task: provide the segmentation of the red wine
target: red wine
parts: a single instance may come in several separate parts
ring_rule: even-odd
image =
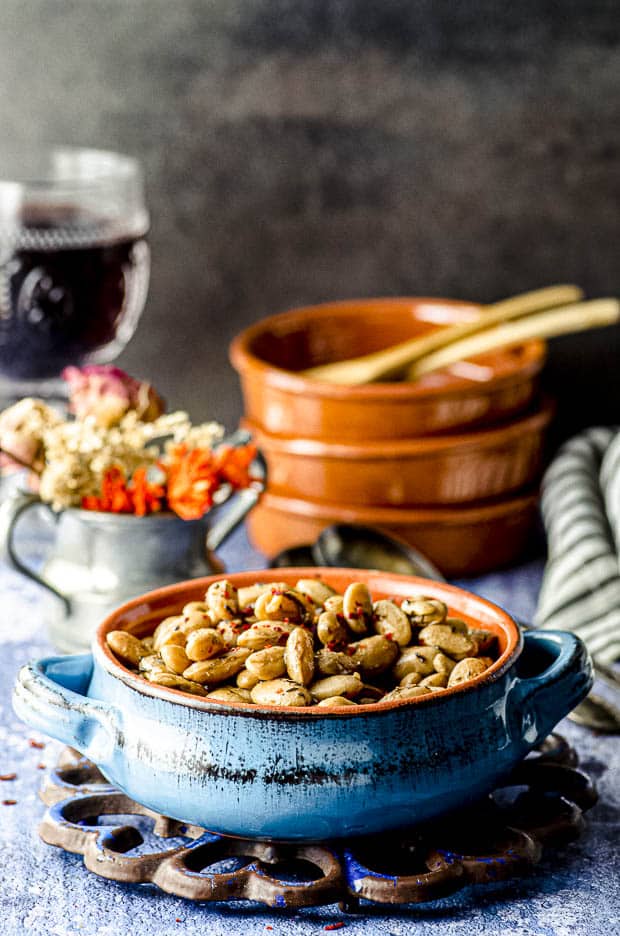
[[[56,377],[67,364],[79,365],[91,360],[111,359],[115,354],[114,346],[123,328],[132,332],[144,301],[148,280],[148,249],[144,240],[144,231],[130,234],[119,226],[119,222],[86,215],[69,208],[58,208],[52,212],[32,207],[28,212],[20,228],[8,234],[0,230],[0,375],[14,379],[36,380]]]

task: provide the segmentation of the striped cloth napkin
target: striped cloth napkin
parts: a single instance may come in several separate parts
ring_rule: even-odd
[[[545,569],[535,622],[539,627],[567,629],[579,634],[598,663],[610,665],[620,657],[620,430],[607,428],[593,428],[565,443],[547,471],[543,480],[541,506],[548,539],[548,562]]]

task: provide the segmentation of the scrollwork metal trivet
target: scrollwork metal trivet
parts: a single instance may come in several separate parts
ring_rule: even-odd
[[[134,802],[108,783],[95,766],[67,747],[40,795],[49,807],[38,831],[45,842],[82,855],[87,868],[101,877],[132,883],[150,883],[169,893],[198,901],[251,900],[275,907],[294,908],[339,902],[352,911],[362,899],[381,904],[420,903],[445,897],[470,884],[490,883],[526,874],[540,859],[543,846],[558,845],[577,837],[584,827],[583,813],[596,802],[597,794],[589,777],[577,767],[577,755],[559,735],[553,735],[515,769],[504,785],[476,807],[411,832],[319,845],[272,843],[226,837],[158,815]]]

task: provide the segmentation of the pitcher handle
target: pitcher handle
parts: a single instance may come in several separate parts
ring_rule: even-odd
[[[14,569],[50,592],[63,603],[67,615],[71,613],[71,606],[69,598],[61,592],[51,583],[24,562],[18,554],[15,543],[15,533],[17,525],[20,519],[27,511],[36,506],[43,507],[56,517],[50,506],[46,504],[35,494],[22,491],[18,491],[0,505],[0,556]]]
[[[265,459],[259,450],[251,465],[253,480],[249,487],[237,491],[230,497],[227,509],[223,513],[209,529],[206,536],[206,547],[209,552],[215,552],[235,530],[259,500],[265,488],[267,471]],[[226,440],[228,444],[239,445],[245,444],[251,440],[250,433],[240,428],[230,438]]]

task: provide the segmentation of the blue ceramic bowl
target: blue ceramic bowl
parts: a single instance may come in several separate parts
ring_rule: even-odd
[[[493,666],[479,678],[446,691],[410,700],[347,708],[288,709],[210,701],[150,684],[125,668],[112,656],[105,643],[106,632],[123,627],[141,637],[151,632],[156,622],[202,596],[213,577],[181,583],[132,600],[106,619],[98,628],[91,655],[46,658],[21,669],[14,694],[14,709],[24,721],[77,749],[93,761],[110,781],[140,803],[156,811],[227,835],[308,842],[409,827],[476,800],[495,786],[588,693],[592,680],[591,664],[583,644],[572,634],[560,632],[521,632],[513,620],[497,606],[454,587],[395,574],[312,568],[239,573],[228,577],[239,586],[259,580],[294,582],[300,577],[320,576],[341,592],[352,580],[365,581],[374,597],[426,594],[445,600],[452,614],[496,633],[501,653]]]

